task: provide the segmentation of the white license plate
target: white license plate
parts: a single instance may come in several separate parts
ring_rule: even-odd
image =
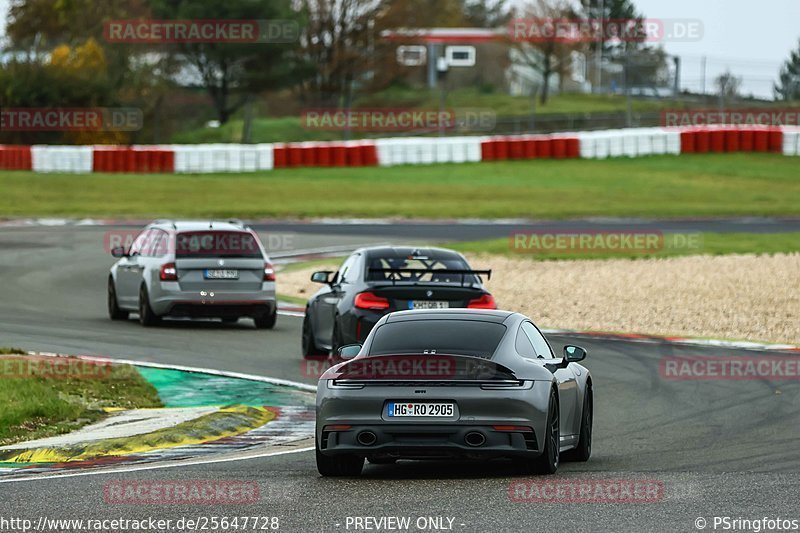
[[[445,301],[409,301],[409,309],[444,309],[449,308],[449,302]]]
[[[221,269],[206,269],[204,275],[205,279],[239,279],[239,270]]]
[[[388,417],[440,417],[442,418],[453,417],[454,413],[454,405],[451,403],[430,403],[408,402],[403,403],[397,402],[389,402],[388,407]]]

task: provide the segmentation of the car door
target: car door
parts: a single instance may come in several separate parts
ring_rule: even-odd
[[[321,293],[317,297],[315,304],[314,317],[315,317],[314,330],[317,344],[322,347],[328,347],[332,346],[332,342],[334,325],[338,305],[344,295],[345,278],[350,270],[357,261],[359,254],[353,254],[346,259],[335,276],[333,281],[329,287],[323,288]]]
[[[118,264],[116,286],[117,296],[119,304],[127,308],[135,308],[138,304],[138,293],[141,282],[144,265],[142,254],[153,234],[153,230],[145,230],[137,236],[130,248],[126,257],[122,258]]]
[[[523,322],[521,329],[527,336],[538,358],[549,360],[554,364],[554,374],[556,379],[559,393],[560,413],[560,430],[562,439],[576,434],[577,429],[576,420],[576,414],[578,395],[577,379],[574,373],[574,365],[561,365],[555,366],[562,361],[555,357],[549,344],[535,325],[530,322]]]

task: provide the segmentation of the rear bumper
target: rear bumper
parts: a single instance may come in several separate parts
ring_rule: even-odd
[[[257,291],[184,291],[180,290],[177,283],[165,282],[150,290],[151,308],[158,316],[218,317],[254,316],[275,313],[277,306],[274,287],[274,283],[264,283],[264,289]]]
[[[325,455],[354,454],[366,456],[377,455],[410,458],[440,457],[535,457],[541,453],[540,444],[546,428],[549,397],[551,386],[549,382],[532,382],[529,387],[511,390],[486,390],[476,386],[437,386],[421,383],[410,386],[371,385],[361,389],[332,388],[326,378],[318,382],[317,397],[316,437],[320,451]],[[388,404],[392,401],[425,402],[445,402],[454,404],[454,414],[452,419],[423,419],[419,417],[396,420],[388,417]],[[467,441],[468,433],[479,433],[483,438],[479,445],[470,445]],[[362,432],[372,432],[375,437],[374,442],[366,443],[357,439]],[[497,429],[493,426],[507,426],[503,429]]]
[[[437,458],[520,457],[525,458],[536,457],[542,453],[533,431],[519,432],[496,431],[492,426],[468,424],[458,425],[396,424],[391,426],[383,425],[354,425],[351,429],[344,431],[327,431],[322,429],[319,442],[320,452],[326,455],[351,454],[386,457],[416,459]],[[359,437],[366,438],[365,443],[371,441],[374,434],[374,444],[365,444],[359,441]]]
[[[276,310],[274,303],[254,304],[237,303],[227,304],[216,303],[214,304],[200,304],[181,302],[176,302],[165,314],[169,316],[178,317],[182,317],[231,318],[245,316],[253,317],[273,314]]]

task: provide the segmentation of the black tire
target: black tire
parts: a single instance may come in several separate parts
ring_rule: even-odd
[[[344,344],[342,338],[341,332],[339,324],[339,319],[338,315],[334,318],[334,323],[332,337],[332,345],[330,353],[332,357],[339,361],[338,356],[338,349]]]
[[[591,385],[587,385],[587,389],[584,397],[582,417],[578,444],[576,448],[562,454],[564,461],[587,462],[591,455],[593,415],[593,395]]]
[[[155,314],[150,305],[149,296],[146,286],[143,283],[139,292],[139,321],[142,326],[151,327],[160,323],[160,318]]]
[[[554,474],[558,468],[560,460],[560,430],[559,426],[560,422],[559,409],[556,392],[553,390],[550,395],[546,428],[543,438],[544,444],[544,449],[541,455],[533,459],[520,460],[519,465],[524,473],[532,473],[546,475]]]
[[[113,277],[109,276],[108,280],[107,297],[108,312],[110,320],[126,320],[129,316],[129,312],[121,309],[118,304]]]
[[[361,474],[364,464],[364,458],[359,456],[351,455],[345,455],[327,456],[321,453],[317,447],[316,452],[316,462],[318,471],[322,477],[355,477]]]
[[[302,336],[301,343],[302,353],[304,358],[321,357],[327,355],[327,354],[318,348],[315,343],[310,320],[308,314],[308,309],[306,312],[302,327]]]
[[[277,312],[278,311],[274,310],[270,313],[266,313],[257,315],[253,317],[254,322],[257,329],[273,329],[276,324],[277,316]]]

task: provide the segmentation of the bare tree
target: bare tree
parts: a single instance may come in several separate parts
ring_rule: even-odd
[[[307,23],[301,35],[301,44],[303,57],[316,68],[315,72],[302,86],[303,97],[317,104],[324,105],[340,105],[343,100],[350,100],[353,84],[372,69],[372,50],[374,46],[376,32],[374,21],[382,4],[381,0],[297,0],[298,5]]]
[[[729,69],[724,72],[715,79],[715,84],[717,88],[719,97],[723,101],[729,99],[738,97],[742,81],[742,79],[733,75]]]
[[[517,53],[518,59],[541,75],[542,79],[542,88],[539,94],[540,104],[546,104],[549,96],[549,80],[555,74],[564,76],[570,65],[570,54],[576,47],[575,43],[558,36],[555,27],[559,21],[576,18],[573,4],[567,0],[529,0],[517,13],[517,18],[511,25],[513,46]],[[521,31],[516,30],[512,24],[521,24],[526,28]]]

